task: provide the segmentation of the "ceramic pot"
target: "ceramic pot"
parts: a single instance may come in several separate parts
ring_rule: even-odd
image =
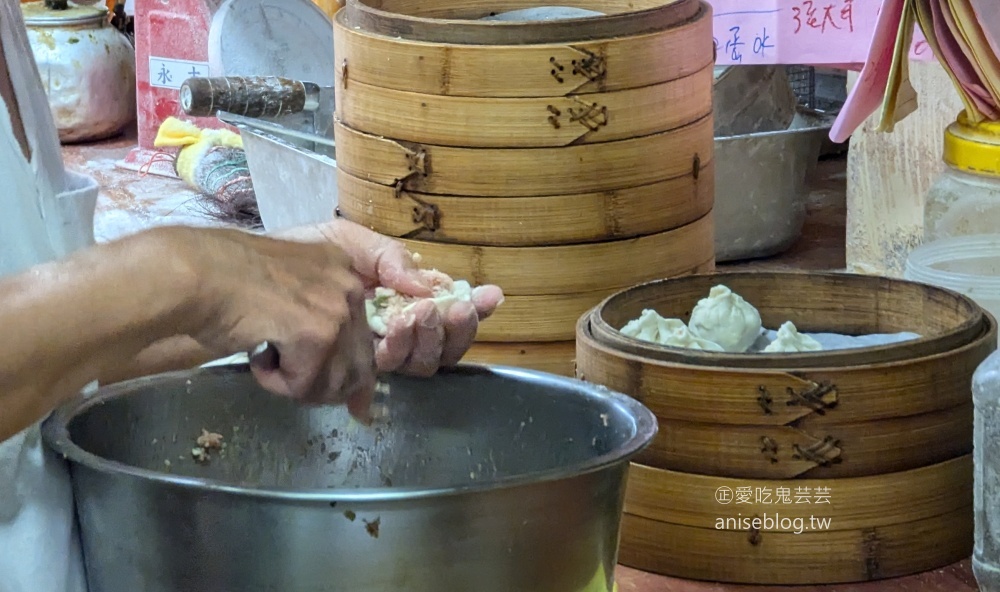
[[[62,143],[94,141],[118,135],[135,120],[136,110],[134,50],[126,37],[108,23],[108,12],[102,7],[71,4],[67,10],[50,10],[40,1],[22,4],[28,36]]]

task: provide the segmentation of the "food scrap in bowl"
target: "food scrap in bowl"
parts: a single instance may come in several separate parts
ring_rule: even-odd
[[[211,450],[221,450],[224,446],[222,434],[211,432],[203,428],[201,433],[196,440],[196,445],[192,450],[192,456],[198,463],[206,463],[211,460]]]

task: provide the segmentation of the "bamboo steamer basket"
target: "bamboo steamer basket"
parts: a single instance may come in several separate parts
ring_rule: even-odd
[[[441,146],[485,148],[533,148],[556,147],[622,140],[667,132],[706,118],[712,114],[713,64],[706,64],[703,68],[687,77],[643,87],[613,91],[552,97],[485,98],[445,96],[382,88],[355,81],[345,82],[342,69],[337,72],[336,111],[341,123],[354,129],[401,140]]]
[[[538,343],[498,343],[480,342],[474,343],[463,358],[464,362],[518,367],[570,377],[574,376],[575,345],[572,340],[562,342]]]
[[[973,462],[970,454],[915,470],[858,478],[803,480],[769,480],[735,479],[688,474],[632,464],[627,491],[619,557],[622,565],[683,578],[750,584],[784,585],[831,584],[875,580],[912,574],[941,567],[970,556],[973,542]]]
[[[495,247],[476,245],[452,244],[404,239],[403,244],[412,252],[418,254],[423,266],[435,268],[453,277],[466,279],[475,285],[492,284],[501,286],[507,296],[569,294],[619,288],[657,277],[680,275],[714,262],[712,218],[710,214],[694,222],[677,229],[637,238],[597,243],[535,247]],[[642,254],[642,265],[622,265],[626,261],[635,260],[637,254]]]
[[[704,14],[710,8],[697,0],[579,0],[574,2],[574,7],[602,13],[600,17],[573,18],[550,21],[485,21],[477,19],[509,11],[533,8],[543,4],[537,0],[462,0],[458,2],[427,2],[419,0],[350,0],[344,9],[345,22],[349,27],[382,35],[449,44],[496,45],[512,45],[583,41],[636,35],[676,27]]]
[[[581,378],[636,397],[657,415],[661,428],[656,441],[637,461],[658,468],[744,478],[798,479],[808,477],[856,477],[910,469],[953,458],[971,450],[972,426],[970,419],[971,377],[979,363],[996,348],[996,320],[966,297],[944,290],[900,280],[846,274],[788,273],[727,273],[684,277],[639,286],[613,295],[580,319],[577,326],[577,369]],[[791,320],[803,331],[863,334],[909,331],[922,335],[921,339],[876,347],[785,355],[719,354],[662,347],[610,334],[646,308],[656,308],[663,316],[687,319],[694,304],[716,284],[725,284],[759,309],[766,328]]]
[[[534,197],[477,197],[434,195],[395,189],[340,172],[338,180],[338,209],[344,217],[388,236],[438,242],[476,244],[492,246],[526,246],[555,245],[607,241],[648,235],[682,226],[708,214],[714,205],[714,165],[709,163],[701,168],[699,176],[687,175],[643,186],[598,192]]]
[[[712,40],[712,19],[701,15],[711,12],[708,5],[701,5],[693,17],[676,26],[633,35],[619,31],[612,36],[559,42],[546,36],[532,45],[523,39],[508,45],[487,44],[481,41],[443,43],[417,40],[410,35],[381,34],[347,25],[349,10],[342,10],[334,17],[335,47],[341,79],[349,85],[354,81],[381,88],[428,94],[471,97],[556,97],[574,94],[640,88],[687,77],[714,63],[714,44]],[[683,2],[682,6],[692,6],[694,2]],[[549,32],[554,23],[545,23]],[[512,24],[501,24],[507,31]]]
[[[336,126],[338,173],[344,173],[403,191],[444,195],[510,197],[526,197],[546,195],[567,195],[642,186],[686,175],[699,176],[704,165],[711,161],[714,147],[711,115],[675,130],[617,141],[559,147],[515,149],[505,148],[466,148],[407,142],[373,134],[345,125],[337,115]]]

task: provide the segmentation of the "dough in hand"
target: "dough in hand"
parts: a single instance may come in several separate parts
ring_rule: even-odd
[[[365,301],[367,320],[370,328],[377,336],[384,337],[388,332],[388,327],[393,319],[408,312],[415,304],[424,299],[404,295],[391,288],[379,287],[375,289],[373,297]],[[455,281],[442,273],[433,270],[423,272],[426,278],[430,279],[433,286],[433,295],[431,299],[441,313],[445,314],[452,304],[460,301],[471,302],[475,291],[467,281],[461,280]]]
[[[689,328],[695,336],[719,345],[727,352],[736,353],[744,353],[754,344],[761,332],[761,318],[757,309],[724,285],[717,285],[711,289],[708,297],[701,299],[692,311]]]
[[[800,333],[792,322],[788,321],[783,324],[777,332],[776,339],[763,349],[763,353],[799,352],[820,351],[824,348],[819,342],[810,336]]]

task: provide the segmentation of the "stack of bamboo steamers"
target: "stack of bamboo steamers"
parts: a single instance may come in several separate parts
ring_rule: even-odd
[[[714,57],[710,8],[698,0],[584,0],[572,4],[606,16],[542,21],[481,20],[500,13],[537,7],[532,0],[352,0],[335,17],[337,153],[340,216],[403,240],[424,264],[475,284],[497,284],[507,297],[495,316],[483,323],[467,361],[507,364],[573,375],[575,324],[580,315],[617,290],[645,281],[714,269],[712,88]]]
[[[893,279],[835,273],[727,272],[654,281],[618,292],[582,317],[578,323],[577,368],[581,378],[639,398],[659,419],[659,433],[631,467],[625,501],[619,560],[624,565],[678,577],[746,584],[835,584],[901,576],[943,567],[971,555],[973,540],[973,437],[972,374],[997,345],[997,321],[969,298],[933,287]],[[619,329],[649,308],[666,317],[689,321],[692,307],[718,284],[727,286],[758,308],[765,328],[776,328],[789,319],[803,332],[860,335],[909,333],[910,339],[855,348],[780,354],[734,354],[670,348],[624,336]]]

